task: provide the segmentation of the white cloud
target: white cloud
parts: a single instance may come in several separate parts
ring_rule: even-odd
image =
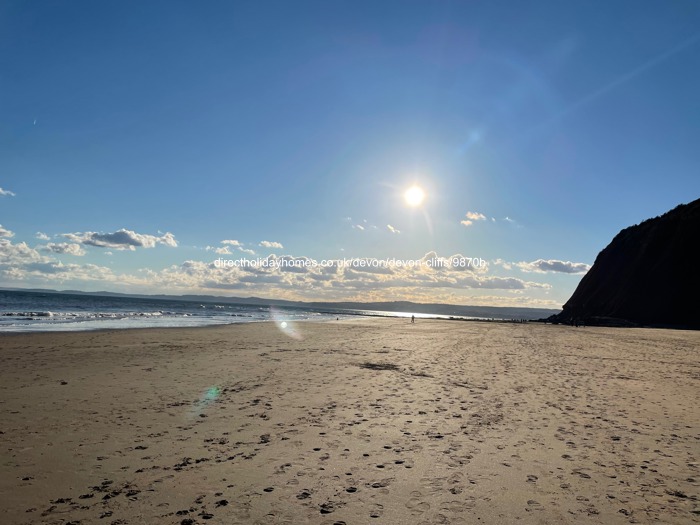
[[[361,230],[362,231],[366,230],[365,229],[365,227],[361,225],[357,224],[358,225],[353,225],[352,228]]]
[[[255,255],[255,250],[243,248],[243,244],[237,240],[224,240],[220,242],[225,246],[220,247],[208,246],[206,248],[207,251],[213,251],[218,254],[223,255],[233,255],[233,252],[231,251],[231,247],[235,247],[239,251],[251,255]]]
[[[383,294],[414,296],[417,290],[423,293],[427,290],[460,290],[499,290],[503,291],[549,289],[549,284],[523,280],[515,277],[503,277],[488,275],[488,268],[465,268],[448,264],[454,258],[462,258],[459,254],[448,257],[440,257],[434,252],[430,252],[421,259],[423,264],[411,266],[384,266],[372,263],[373,259],[355,259],[358,263],[352,266],[340,264],[325,267],[307,264],[312,260],[306,257],[280,256],[271,255],[266,258],[267,266],[245,267],[218,267],[213,263],[191,261],[148,275],[154,285],[193,289],[208,289],[249,290],[255,293],[278,297],[303,297],[312,293],[311,298],[325,297],[331,301],[359,294],[376,294],[379,300]],[[446,263],[432,266],[425,262],[437,260]]]
[[[544,273],[551,272],[574,274],[586,273],[591,267],[591,266],[585,263],[578,263],[567,261],[539,259],[531,262],[523,262],[515,263],[515,266],[526,272]]]
[[[69,281],[82,283],[86,281],[114,281],[115,277],[110,269],[90,264],[65,264],[51,257],[43,256],[35,249],[31,248],[24,242],[14,244],[8,240],[0,240],[0,277],[12,282],[64,282]]]
[[[0,196],[8,196],[13,197],[17,195],[13,192],[8,190],[6,190],[0,187]]]
[[[38,248],[42,251],[52,253],[73,255],[76,256],[83,256],[87,253],[79,244],[75,243],[48,243],[48,244]]]
[[[11,238],[15,235],[13,231],[8,230],[0,225],[0,238]]]
[[[45,259],[35,249],[31,248],[24,242],[14,244],[10,241],[6,239],[0,239],[0,266],[11,267],[18,266],[32,262],[37,262]]]
[[[518,278],[488,277],[480,280],[476,280],[472,278],[472,282],[469,287],[474,288],[513,290],[519,290],[527,288],[542,288],[547,289],[552,287],[549,284],[524,281]]]
[[[401,233],[400,230],[397,229],[392,226],[393,225],[387,224],[387,229],[391,232],[396,234],[400,234]]]
[[[167,232],[158,237],[154,240],[159,244],[162,244],[171,247],[177,247],[178,243],[173,234],[169,232]],[[149,237],[151,236],[146,236]]]
[[[230,250],[229,246],[218,247],[214,246],[206,246],[205,250],[208,251],[213,251],[218,254],[229,254],[233,253]]]
[[[35,238],[44,241],[48,240],[51,238],[46,234],[41,232],[37,232],[36,231]]]
[[[486,218],[482,213],[469,211],[465,215],[466,219],[461,220],[460,223],[465,226],[468,227],[474,224],[475,221],[486,220]]]
[[[507,270],[512,270],[512,264],[499,258],[493,261],[493,264],[500,266]]]
[[[264,240],[259,243],[259,246],[268,248],[277,249],[282,249],[284,248],[282,244],[278,242],[274,241],[268,241]]]
[[[113,233],[82,232],[63,234],[63,237],[80,244],[119,250],[134,250],[138,247],[147,248],[152,248],[159,244],[177,248],[178,243],[170,232],[157,236],[145,234],[139,234],[133,231],[125,229],[121,229]]]
[[[374,260],[370,258],[358,258],[354,260],[355,264],[350,267],[345,269],[345,274],[354,276],[358,273],[368,273],[389,275],[393,275],[394,271],[392,267],[388,265],[383,265],[374,263]]]
[[[59,283],[70,282],[82,284],[88,281],[113,282],[124,278],[117,278],[110,269],[92,264],[65,264],[51,257],[43,256],[35,249],[31,248],[24,242],[14,244],[8,240],[0,240],[0,277],[9,282],[23,283]]]
[[[54,258],[58,252],[67,253],[82,247],[76,243],[71,247],[53,247],[45,246],[34,249],[23,242],[14,244],[8,239],[0,239],[0,280],[5,283],[15,283],[22,286],[59,283],[79,287],[100,286],[100,289],[110,289],[148,293],[214,293],[224,291],[268,297],[307,300],[420,300],[424,302],[450,302],[458,304],[472,304],[470,297],[503,296],[499,298],[504,302],[538,301],[551,287],[548,283],[536,282],[511,276],[494,276],[488,268],[463,268],[448,263],[461,255],[441,257],[435,252],[428,252],[421,259],[421,264],[383,267],[372,264],[373,259],[364,259],[364,266],[348,266],[338,263],[328,267],[314,266],[308,257],[268,255],[265,259],[271,263],[286,261],[288,266],[217,267],[214,261],[188,261],[161,269],[146,269],[130,273],[116,273],[107,268],[89,264],[65,264]],[[224,247],[236,253],[230,244]]]

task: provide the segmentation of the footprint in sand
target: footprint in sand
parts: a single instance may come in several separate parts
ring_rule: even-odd
[[[312,494],[310,490],[304,489],[298,494],[297,494],[296,498],[300,500],[308,499],[311,495]]]
[[[410,493],[411,497],[405,505],[410,511],[413,516],[418,516],[430,510],[431,507],[430,504],[422,500],[422,493],[418,491],[414,491]]]
[[[527,503],[526,511],[539,510],[543,510],[543,507],[538,501],[534,500],[528,500]]]
[[[382,516],[383,512],[383,505],[379,504],[372,504],[370,511],[370,517],[373,518],[378,518]]]

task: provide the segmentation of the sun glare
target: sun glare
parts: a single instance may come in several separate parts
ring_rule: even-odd
[[[414,207],[420,206],[423,202],[425,198],[425,193],[421,187],[415,185],[406,190],[404,195],[404,199],[409,206]]]

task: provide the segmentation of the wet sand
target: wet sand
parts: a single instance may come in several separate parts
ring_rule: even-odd
[[[0,505],[3,523],[197,524],[314,523],[324,524],[553,523],[700,523],[700,332],[465,322],[372,319],[296,325],[303,340],[291,339],[269,323],[204,328],[17,335],[0,334]]]

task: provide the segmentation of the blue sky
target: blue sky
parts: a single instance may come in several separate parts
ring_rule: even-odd
[[[9,2],[0,7],[0,286],[281,297],[297,299],[406,299],[467,304],[561,306],[597,255],[620,229],[700,197],[700,98],[700,4],[694,1],[543,2]],[[420,259],[430,254],[448,258],[456,254],[484,259],[489,267],[468,270],[363,272],[356,269],[246,271],[213,267],[215,257],[370,258]],[[401,196],[414,183],[427,194],[422,206],[409,207]]]

